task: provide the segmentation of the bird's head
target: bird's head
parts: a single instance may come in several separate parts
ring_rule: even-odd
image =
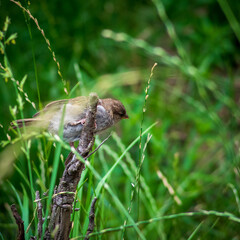
[[[123,119],[128,119],[129,117],[126,112],[126,110],[124,106],[119,100],[111,99],[112,98],[108,98],[106,99],[102,99],[100,100],[100,104],[112,115],[114,124],[118,122]]]

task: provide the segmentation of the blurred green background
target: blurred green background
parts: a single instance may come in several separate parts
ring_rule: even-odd
[[[23,90],[36,105],[36,111],[22,94],[25,103],[23,112],[25,117],[30,117],[45,104],[51,101],[68,97],[64,91],[64,85],[69,92],[74,88],[72,96],[87,95],[93,91],[97,92],[100,98],[111,97],[121,100],[126,107],[130,119],[123,121],[114,129],[119,137],[111,138],[103,148],[94,156],[94,167],[102,177],[111,167],[124,150],[140,133],[146,86],[153,64],[158,63],[154,70],[150,85],[147,107],[142,126],[144,130],[158,120],[158,125],[151,129],[152,138],[147,146],[141,172],[143,181],[147,184],[148,191],[141,188],[139,206],[134,199],[131,215],[136,221],[177,213],[202,210],[227,211],[239,217],[240,212],[239,193],[239,148],[240,52],[239,1],[217,0],[175,1],[171,0],[153,1],[118,0],[86,1],[22,1],[22,5],[29,10],[36,19],[43,30],[60,65],[61,78],[58,73],[58,67],[41,33],[34,22],[19,6],[7,0],[0,0],[0,27],[2,31],[6,16],[12,19],[6,36],[17,33],[16,44],[6,45],[6,53],[15,79],[21,81],[27,75]],[[226,218],[214,216],[190,217],[176,218],[146,225],[141,225],[140,229],[147,239],[240,239],[239,224]],[[9,209],[10,204],[14,203],[18,204],[17,196],[29,212],[22,213],[29,223],[33,216],[33,207],[28,180],[24,180],[22,174],[28,179],[27,161],[23,154],[18,158],[10,175],[1,182],[0,197],[0,236],[4,239],[14,239],[17,230]],[[130,206],[132,188],[136,173],[130,166],[131,160],[137,167],[139,156],[138,143],[122,161],[107,181],[126,209]],[[55,149],[43,144],[47,140],[41,139],[32,142],[30,157],[33,169],[34,190],[40,190],[41,196],[49,187],[53,154]],[[0,100],[2,104],[0,110],[0,139],[6,142],[8,133],[14,139],[14,134],[8,131],[9,123],[13,120],[8,107],[17,105],[16,95],[12,81],[2,76],[0,80]],[[124,225],[125,218],[106,191],[102,190],[98,204],[95,230]],[[83,188],[81,207],[81,226],[88,216],[86,211],[99,181],[89,171],[84,178],[88,179]],[[96,237],[94,239],[120,239],[122,235],[121,230]],[[136,239],[136,232],[129,228],[125,233],[125,239]],[[164,179],[171,185],[175,193],[172,195]],[[64,168],[62,163],[58,170],[59,178]],[[71,237],[84,233],[80,228]],[[0,62],[4,67],[4,57],[1,53]],[[68,151],[62,150],[63,156],[67,157]],[[15,117],[21,118],[19,108]],[[144,135],[143,144],[147,140]],[[135,211],[139,207],[139,215]],[[159,170],[163,175],[159,177]]]

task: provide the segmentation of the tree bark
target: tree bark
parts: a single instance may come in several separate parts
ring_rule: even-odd
[[[24,223],[16,208],[16,205],[14,204],[11,205],[11,210],[14,217],[17,225],[18,225],[18,233],[17,240],[25,240],[24,225]]]

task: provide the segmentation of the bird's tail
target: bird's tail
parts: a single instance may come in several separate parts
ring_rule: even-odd
[[[21,128],[24,126],[28,126],[38,123],[40,123],[41,120],[32,118],[28,118],[24,119],[19,119],[15,121],[10,123],[12,129]]]

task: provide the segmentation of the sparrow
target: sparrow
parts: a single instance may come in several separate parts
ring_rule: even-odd
[[[63,129],[63,140],[70,143],[71,146],[75,146],[72,143],[80,139],[81,134],[84,123],[85,125],[86,114],[89,107],[89,97],[80,96],[75,98],[69,99],[65,99],[54,101],[46,105],[42,110],[38,112],[31,118],[19,119],[11,123],[12,129],[21,128],[25,125],[27,127],[31,127],[39,131],[47,129],[50,133],[55,134],[59,134],[59,131],[64,110]],[[124,105],[118,100],[110,98],[104,99],[99,99],[97,104],[96,119],[94,134],[97,134],[109,128],[119,122],[120,120],[129,118],[126,112]]]

